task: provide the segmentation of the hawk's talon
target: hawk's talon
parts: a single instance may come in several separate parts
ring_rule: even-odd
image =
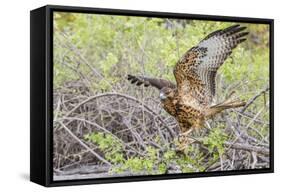
[[[193,129],[191,129],[183,133],[179,134],[178,139],[176,143],[176,151],[180,152],[184,152],[184,151],[188,146],[196,141],[196,140],[193,139],[188,136]]]

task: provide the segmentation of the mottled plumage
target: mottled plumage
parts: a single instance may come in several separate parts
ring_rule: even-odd
[[[216,90],[216,82],[215,82],[217,71],[238,44],[246,40],[245,37],[249,32],[242,32],[247,28],[234,25],[225,29],[215,31],[204,38],[198,45],[193,47],[186,52],[175,65],[174,70],[174,74],[176,81],[176,85],[169,81],[162,79],[144,77],[128,75],[128,79],[133,84],[139,85],[144,84],[145,87],[152,86],[160,90],[160,98],[164,109],[177,120],[182,134],[186,134],[190,132],[195,128],[199,128],[203,126],[205,120],[225,109],[240,107],[246,103],[238,100],[232,100],[228,99],[220,104],[213,105],[213,100]]]

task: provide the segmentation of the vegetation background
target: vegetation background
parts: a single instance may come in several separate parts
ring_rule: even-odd
[[[268,96],[269,84],[269,29],[267,25],[257,24],[241,24],[248,27],[250,34],[247,41],[237,47],[231,56],[220,69],[217,80],[217,100],[221,102],[233,89],[239,97],[247,101],[246,107],[236,110],[230,110],[208,122],[205,128],[193,135],[198,142],[188,147],[183,154],[175,153],[174,144],[177,137],[178,129],[176,121],[161,108],[156,89],[131,86],[126,80],[127,74],[135,74],[154,77],[164,78],[174,81],[172,70],[176,62],[184,52],[196,44],[209,33],[237,23],[191,20],[184,20],[83,14],[56,12],[54,16],[54,165],[55,180],[66,179],[89,178],[131,175],[162,174],[192,172],[230,170],[265,168],[269,166],[269,100]]]

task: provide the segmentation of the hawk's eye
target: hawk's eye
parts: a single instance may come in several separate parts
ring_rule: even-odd
[[[166,96],[169,97],[171,97],[172,99],[173,95],[173,91],[171,90],[170,90],[166,92]]]

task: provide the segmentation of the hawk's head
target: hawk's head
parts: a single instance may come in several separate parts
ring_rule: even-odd
[[[162,101],[166,100],[167,99],[172,99],[174,96],[174,90],[168,87],[165,87],[160,90],[160,94],[159,96]]]

